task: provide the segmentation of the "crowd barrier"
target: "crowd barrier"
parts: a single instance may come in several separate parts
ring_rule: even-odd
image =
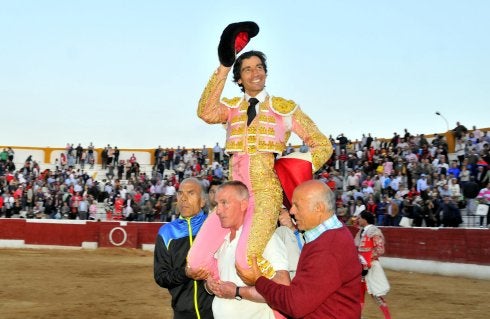
[[[53,247],[80,248],[119,247],[152,250],[154,246],[156,235],[162,223],[148,222],[132,222],[120,221],[116,222],[112,221],[103,222],[84,220],[62,220],[40,219],[30,219],[14,218],[12,219],[0,219],[0,248],[45,248]]]
[[[381,227],[386,239],[386,253],[380,261],[390,269],[413,271],[445,275],[453,275],[484,279],[490,279],[490,229],[440,228],[419,228]],[[155,240],[158,230],[164,223],[155,222],[97,221],[30,219],[15,218],[9,219],[2,218],[0,222],[0,248],[78,248],[95,249],[100,247],[111,248],[121,247],[148,250],[153,251]],[[354,235],[357,228],[351,227],[351,231]]]

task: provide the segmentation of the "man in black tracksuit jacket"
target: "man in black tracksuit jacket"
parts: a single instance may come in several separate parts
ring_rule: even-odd
[[[157,235],[154,256],[154,279],[158,285],[169,290],[172,297],[172,307],[174,311],[174,319],[192,319],[196,318],[207,319],[213,319],[212,308],[213,296],[207,293],[202,280],[196,281],[186,276],[186,260],[187,254],[197,233],[208,215],[202,209],[206,203],[205,191],[200,181],[194,178],[188,178],[182,182],[177,193],[177,206],[180,214],[179,218],[161,227]]]

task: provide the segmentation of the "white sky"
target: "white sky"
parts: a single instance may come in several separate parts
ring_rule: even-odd
[[[222,30],[231,22],[254,20],[260,27],[260,32],[245,49],[260,50],[267,54],[269,73],[267,87],[270,94],[295,100],[327,136],[343,133],[350,139],[360,138],[363,132],[378,137],[390,137],[406,128],[413,134],[443,132],[447,127],[444,119],[435,115],[435,111],[440,111],[453,129],[457,120],[466,126],[489,127],[490,93],[490,2],[483,0],[342,1],[338,0],[298,1],[288,0],[234,1],[95,0],[73,1],[0,0],[0,109],[2,113],[0,145],[63,147],[67,143],[87,145],[92,141],[97,148],[109,144],[124,148],[175,147],[179,145],[189,147],[213,146],[217,141],[223,146],[225,133],[220,125],[210,126],[197,118],[196,109],[202,89],[218,64],[217,47]],[[240,95],[240,90],[230,79],[224,93],[228,97]],[[294,136],[290,142],[300,143]]]

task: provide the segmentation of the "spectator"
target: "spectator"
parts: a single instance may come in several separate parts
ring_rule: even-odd
[[[417,180],[417,184],[416,189],[423,199],[427,199],[427,193],[429,189],[429,186],[427,182],[427,178],[426,174],[421,173],[423,174],[420,175],[420,179]]]
[[[218,163],[221,161],[221,146],[220,148],[218,141],[215,146],[213,148],[214,161]]]
[[[210,183],[210,186],[208,192],[208,199],[209,197],[208,204],[208,208],[209,212],[213,211],[217,205],[216,198],[216,192],[219,186],[219,185],[223,184],[220,182],[222,181],[214,180]]]
[[[82,196],[78,207],[78,218],[81,220],[87,220],[88,218],[89,204],[86,198]]]
[[[336,139],[338,141],[340,149],[346,151],[347,146],[349,142],[349,140],[345,137],[343,133],[342,133],[338,135]]]
[[[452,201],[450,196],[444,196],[441,204],[437,213],[441,216],[440,218],[442,223],[444,227],[458,227],[463,222],[460,210],[458,208]]]
[[[78,143],[77,147],[75,149],[75,154],[76,158],[75,161],[76,164],[80,164],[81,162],[82,154],[84,150],[80,143]]]
[[[490,204],[490,182],[488,182],[486,186],[487,187],[485,187],[481,189],[476,197],[480,205],[485,205],[489,206]],[[486,226],[488,227],[490,224],[490,209],[487,210],[487,216],[486,214],[487,221]],[[480,227],[483,227],[483,224],[485,216],[480,216]]]
[[[462,138],[468,131],[468,129],[458,121],[457,123],[456,121],[456,127],[452,130],[453,132],[454,137],[457,139]]]
[[[400,220],[402,216],[399,213],[399,207],[395,200],[387,196],[386,201],[386,208],[384,220],[384,226],[398,226]]]
[[[307,153],[309,150],[308,146],[306,145],[304,141],[303,140],[302,144],[299,149],[299,152],[303,153]]]
[[[89,201],[89,215],[88,219],[91,220],[98,220],[98,208],[97,203],[93,198],[92,196],[89,196],[88,203]]]

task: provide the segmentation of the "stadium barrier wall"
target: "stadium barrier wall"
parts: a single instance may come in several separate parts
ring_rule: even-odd
[[[382,227],[386,242],[386,253],[381,259],[382,265],[389,269],[455,276],[461,276],[473,278],[490,280],[490,229],[436,228],[416,228]],[[13,218],[9,219],[1,218],[0,223],[0,248],[62,248],[85,249],[108,248],[132,248],[153,251],[158,229],[165,223],[151,222],[125,222],[66,220],[32,219]],[[349,227],[353,235],[358,231],[355,227]]]
[[[0,248],[40,248],[44,247],[91,248],[109,248],[116,247],[146,249],[150,249],[154,246],[156,235],[162,223],[146,222],[105,222],[72,220],[28,219],[0,219]]]

